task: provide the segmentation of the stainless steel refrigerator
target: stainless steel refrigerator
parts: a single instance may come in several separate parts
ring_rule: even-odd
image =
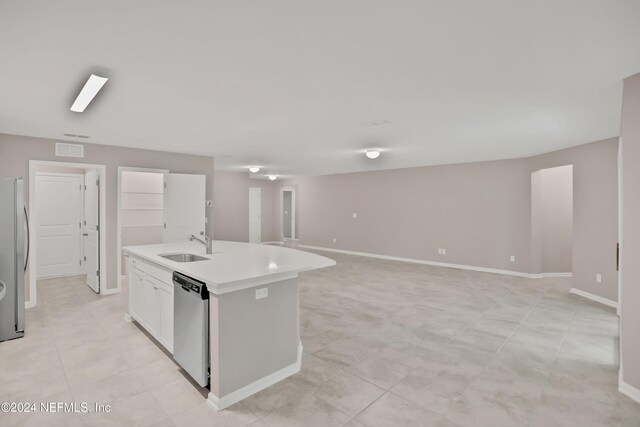
[[[26,221],[26,210],[24,206],[23,185],[23,178],[8,178],[0,177],[0,342],[24,336],[25,310],[24,290],[25,286],[24,275],[26,268],[28,252],[25,248],[25,226],[29,227]]]

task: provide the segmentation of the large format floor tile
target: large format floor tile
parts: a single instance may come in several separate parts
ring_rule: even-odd
[[[0,413],[0,425],[5,426],[241,426],[267,427],[284,426],[436,426],[440,427],[513,426],[640,426],[640,405],[617,392],[619,323],[615,311],[570,294],[571,279],[529,279],[333,254],[327,254],[339,263],[334,267],[300,275],[301,335],[304,349],[301,372],[218,413],[206,401],[207,390],[195,386],[166,351],[135,324],[122,320],[127,308],[127,292],[110,296],[97,296],[86,286],[83,276],[39,281],[38,306],[26,311],[27,335],[22,339],[0,343],[0,401],[43,402],[84,402],[111,406],[110,413]]]

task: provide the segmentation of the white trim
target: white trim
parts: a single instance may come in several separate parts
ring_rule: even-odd
[[[284,192],[289,190],[292,194],[292,205],[291,214],[292,218],[291,223],[291,238],[284,238],[284,228],[282,228],[282,241],[297,240],[296,231],[296,196],[297,190],[295,186],[282,186],[281,189],[281,205],[280,216],[279,220],[282,221],[284,213]]]
[[[26,301],[25,304],[25,309],[27,309],[35,307],[35,302],[30,301]]]
[[[624,177],[623,172],[624,163],[623,152],[623,140],[621,136],[619,139],[617,164],[618,166],[618,249],[618,300],[617,312],[619,320],[619,388],[624,384],[623,377],[623,367],[624,363],[623,350],[623,341],[622,332],[623,328],[622,309],[623,270],[623,247],[624,237],[623,216],[624,202],[623,181]]]
[[[271,244],[282,244],[285,242],[281,241],[268,241],[264,242],[262,242],[260,243],[266,245]]]
[[[330,248],[306,245],[301,244],[297,247],[322,251],[332,252],[381,259],[411,263],[427,265],[476,271],[489,273],[509,275],[528,278],[542,278],[543,274],[536,274],[499,269],[465,265],[439,262],[408,258],[352,251]]]
[[[637,388],[625,382],[621,379],[619,383],[619,391],[633,400],[639,403],[640,403],[640,389]]]
[[[117,175],[117,204],[116,227],[116,277],[118,277],[117,283],[117,287],[113,293],[120,292],[122,288],[122,279],[127,276],[122,276],[122,240],[121,236],[122,232],[121,216],[122,174],[123,171],[132,172],[142,172],[157,173],[165,175],[170,171],[167,169],[144,168],[138,167],[132,167],[118,166]],[[166,182],[166,178],[163,177],[163,182]]]
[[[297,360],[292,364],[273,373],[259,379],[239,389],[220,398],[210,392],[207,399],[207,403],[217,411],[220,411],[248,397],[273,385],[285,379],[290,376],[300,372],[303,347],[301,342],[299,342]]]
[[[128,322],[132,323],[134,319],[133,318],[129,313],[125,312],[123,316],[123,319]]]
[[[576,288],[571,288],[569,292],[576,295],[589,299],[596,302],[601,303],[614,308],[617,308],[617,302],[608,299]]]
[[[540,275],[544,278],[561,277],[571,277],[573,276],[572,272],[559,272],[555,273],[543,273]]]
[[[29,160],[29,226],[32,231],[30,235],[29,244],[30,249],[29,274],[29,300],[24,303],[30,307],[35,307],[37,304],[36,276],[37,240],[35,225],[37,222],[37,209],[35,200],[36,188],[35,178],[37,166],[43,165],[86,169],[94,169],[98,171],[101,186],[100,191],[100,209],[99,213],[100,221],[100,293],[103,294],[110,291],[106,289],[107,283],[107,260],[108,254],[106,248],[107,242],[107,205],[106,201],[107,187],[107,172],[104,164],[34,160]]]

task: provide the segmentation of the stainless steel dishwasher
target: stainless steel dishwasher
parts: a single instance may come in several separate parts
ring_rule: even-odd
[[[177,272],[173,272],[174,292],[174,338],[173,357],[197,383],[203,387],[207,386],[209,381],[209,293],[205,283]]]

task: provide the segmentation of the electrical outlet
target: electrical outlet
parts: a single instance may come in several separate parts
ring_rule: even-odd
[[[516,256],[512,255],[510,257],[510,262],[515,262],[515,257]]]
[[[596,283],[602,283],[602,275],[598,273],[597,275],[596,273]]]
[[[337,240],[334,236],[333,241],[334,244],[335,242],[336,244]]]
[[[442,249],[440,248],[438,248],[438,254],[441,255],[442,253]]]
[[[262,299],[268,297],[268,288],[260,288],[255,291],[255,296],[256,300]]]
[[[352,215],[352,216],[355,220],[357,217],[357,213],[354,212]]]
[[[446,255],[446,249],[442,249],[442,255]]]

